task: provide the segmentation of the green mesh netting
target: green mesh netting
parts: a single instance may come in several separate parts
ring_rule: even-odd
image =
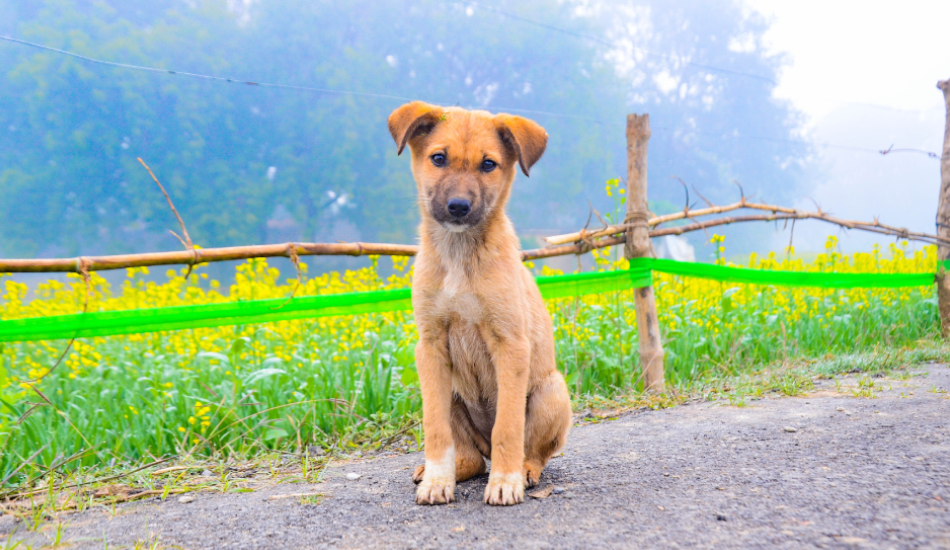
[[[631,261],[631,267],[635,266],[675,275],[750,284],[778,286],[833,288],[894,288],[924,286],[935,283],[935,274],[931,273],[890,274],[872,273],[793,272],[752,269],[659,259],[636,259]]]
[[[205,327],[253,324],[296,319],[412,310],[410,289],[377,291],[314,296],[187,306],[100,312],[8,320],[0,320],[0,342],[44,340],[143,333]],[[760,270],[656,259],[636,259],[631,261],[630,270],[573,274],[536,278],[544,299],[579,296],[648,286],[652,284],[652,270],[676,275],[750,284],[834,288],[886,287],[893,288],[933,285],[935,275],[931,273],[901,274],[880,274],[812,273]]]

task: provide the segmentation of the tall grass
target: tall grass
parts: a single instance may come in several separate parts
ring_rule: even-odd
[[[413,356],[416,336],[410,313],[390,313],[78,340],[57,369],[50,371],[67,342],[31,342],[0,345],[0,475],[3,480],[39,449],[35,462],[49,466],[73,456],[66,469],[118,461],[136,462],[176,454],[246,457],[265,450],[299,450],[312,446],[350,448],[406,434],[419,417],[420,400]],[[875,345],[906,346],[936,335],[938,324],[934,288],[827,290],[738,285],[658,275],[655,286],[666,355],[667,382],[681,391],[788,359],[855,353]],[[558,361],[575,399],[606,398],[641,390],[632,292],[617,292],[548,302],[554,321]],[[242,265],[227,296],[198,275],[169,271],[167,283],[146,282],[141,269],[131,270],[119,291],[96,277],[90,309],[103,310],[289,296],[297,281],[278,281],[279,273],[260,260]],[[826,252],[811,263],[771,256],[749,260],[752,268],[824,271],[934,272],[936,252],[931,248],[912,253],[901,247],[850,256],[839,255],[832,237]],[[85,284],[75,278],[68,284],[50,282],[42,287],[34,300],[27,303],[23,286],[7,280],[0,304],[0,318],[18,318],[79,311],[85,296]],[[409,284],[412,269],[397,258],[394,275],[384,280],[375,267],[311,278],[296,295],[403,287]],[[597,253],[598,269],[624,269],[626,262]],[[36,470],[26,468],[7,479],[6,486],[21,483]]]

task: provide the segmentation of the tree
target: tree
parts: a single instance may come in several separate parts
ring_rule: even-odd
[[[770,100],[771,82],[682,63],[683,59],[773,78],[779,62],[745,46],[756,42],[766,27],[729,2],[613,3],[522,1],[505,10],[596,39],[584,39],[473,5],[432,0],[395,1],[263,0],[237,13],[224,0],[74,3],[63,0],[40,0],[29,4],[0,0],[3,32],[95,58],[242,79],[385,95],[399,98],[301,91],[232,84],[106,67],[7,43],[0,44],[0,61],[6,81],[0,93],[0,249],[6,255],[66,254],[170,248],[175,242],[159,235],[175,224],[147,174],[134,159],[143,156],[169,189],[196,242],[206,246],[256,243],[265,238],[267,220],[281,204],[302,227],[302,240],[328,234],[325,227],[342,218],[359,228],[361,239],[411,243],[416,228],[415,190],[405,158],[398,158],[384,123],[390,111],[409,98],[521,114],[541,122],[551,135],[548,152],[529,177],[517,179],[510,209],[517,228],[574,229],[588,218],[587,200],[604,210],[603,183],[624,173],[624,114],[633,110],[650,112],[654,129],[650,157],[651,197],[680,203],[682,190],[668,176],[674,174],[722,199],[737,179],[779,201],[794,191],[802,148],[779,142],[722,138],[726,135],[784,137],[796,120],[788,106]],[[327,208],[329,192],[350,197],[344,208]],[[633,46],[663,55],[639,54]]]

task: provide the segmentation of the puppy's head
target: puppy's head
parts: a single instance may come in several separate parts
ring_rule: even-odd
[[[412,170],[416,181],[424,215],[428,216],[449,231],[462,232],[479,225],[504,206],[518,167],[528,176],[530,168],[540,159],[546,147],[547,134],[541,126],[525,118],[504,114],[493,115],[484,111],[469,111],[458,108],[445,108],[413,101],[395,110],[388,119],[389,129],[397,145],[399,155],[408,144],[412,158]]]

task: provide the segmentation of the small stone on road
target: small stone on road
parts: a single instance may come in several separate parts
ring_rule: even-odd
[[[543,499],[548,497],[556,488],[552,486],[549,486],[542,489],[527,493],[529,497],[537,499]]]

